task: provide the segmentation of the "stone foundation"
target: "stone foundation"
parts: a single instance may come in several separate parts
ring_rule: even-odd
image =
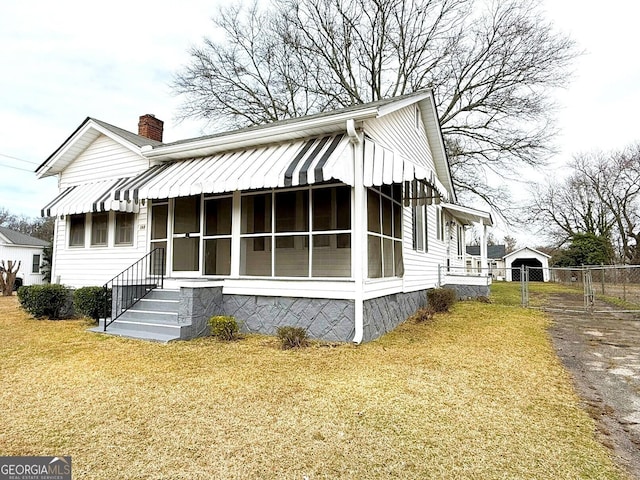
[[[355,313],[354,302],[350,300],[342,300],[310,298],[273,297],[242,295],[224,295],[224,314],[234,316],[238,321],[243,331],[250,333],[259,333],[271,335],[275,335],[278,327],[285,326],[292,326],[305,328],[311,338],[332,341],[347,342],[352,340],[354,335]]]
[[[311,338],[328,341],[349,342],[353,340],[355,333],[355,306],[353,300],[344,300],[313,298],[274,297],[245,295],[222,295],[222,287],[181,288],[181,300],[178,317],[178,323],[191,323],[190,327],[184,328],[184,340],[208,334],[208,319],[215,315],[225,315],[234,316],[243,332],[275,335],[278,327],[285,326],[303,327]],[[426,289],[414,292],[394,294],[364,301],[364,309],[363,342],[372,341],[393,330],[419,309],[427,305]],[[450,285],[445,287],[455,290],[459,299],[472,298],[489,295],[490,286]]]
[[[457,296],[457,300],[464,300],[472,298],[485,297],[489,297],[490,291],[490,286],[486,285],[445,285],[442,287],[451,289],[455,291]]]
[[[371,341],[393,330],[415,312],[420,308],[426,306],[427,301],[426,296],[426,290],[406,293],[398,293],[364,301],[364,331],[363,342]]]

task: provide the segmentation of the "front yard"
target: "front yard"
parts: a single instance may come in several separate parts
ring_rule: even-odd
[[[0,402],[1,408],[0,455],[72,455],[74,479],[270,479],[386,479],[533,478],[537,479],[626,478],[612,463],[609,452],[595,440],[593,421],[581,408],[568,377],[553,351],[546,330],[549,322],[543,314],[506,305],[464,302],[427,324],[408,322],[380,340],[359,346],[318,344],[299,351],[280,351],[274,338],[251,335],[238,342],[222,343],[209,338],[163,345],[87,333],[84,321],[36,321],[20,311],[16,298],[0,297]]]

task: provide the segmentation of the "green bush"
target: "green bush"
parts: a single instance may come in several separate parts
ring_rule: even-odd
[[[300,327],[286,326],[277,328],[277,335],[280,340],[282,349],[286,349],[299,348],[308,346],[309,342],[309,338],[306,329]]]
[[[19,288],[17,293],[20,304],[28,313],[37,318],[61,319],[69,313],[69,301],[71,294],[71,290],[64,286],[56,284],[45,284],[39,285],[23,286]]]
[[[96,320],[105,316],[105,302],[107,309],[107,317],[109,317],[111,312],[111,289],[107,290],[105,300],[105,292],[104,287],[98,286],[81,287],[74,291],[73,296],[73,302],[75,313]]]
[[[236,319],[232,316],[214,316],[209,319],[210,334],[215,337],[221,340],[231,341],[238,337],[239,327]]]
[[[456,301],[456,294],[455,290],[447,288],[438,288],[427,291],[427,302],[434,312],[448,312]]]

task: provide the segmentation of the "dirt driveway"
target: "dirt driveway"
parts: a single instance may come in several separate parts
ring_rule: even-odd
[[[622,465],[636,478],[640,479],[640,314],[626,314],[609,312],[592,314],[554,310],[548,312],[555,321],[550,331],[555,349],[566,367],[573,375],[576,388],[591,415],[597,420],[600,440],[612,449]],[[583,296],[579,294],[554,294],[549,296],[547,306],[563,306],[570,310],[579,310],[583,308]],[[596,310],[607,310],[606,306],[599,302]]]

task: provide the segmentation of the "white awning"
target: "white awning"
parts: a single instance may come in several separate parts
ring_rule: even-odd
[[[95,212],[105,212],[110,210],[128,212],[138,212],[138,207],[137,202],[125,201],[113,201],[113,191],[128,181],[128,178],[120,178],[67,187],[53,200],[41,210],[42,217]]]
[[[382,146],[367,138],[366,137],[364,147],[364,186],[368,187],[385,185],[389,185],[394,183],[411,182],[417,180],[423,182],[436,192],[434,193],[444,201],[448,200],[449,196],[448,192],[444,186],[438,179],[434,171],[404,158],[393,151]]]
[[[354,182],[352,154],[352,147],[347,136],[341,134],[332,136],[328,136],[223,153],[208,157],[170,162],[155,166],[114,190],[114,200],[128,200],[170,198],[211,193],[222,193],[240,190],[275,188],[312,184],[332,180],[337,180],[353,186]]]
[[[443,208],[450,213],[453,217],[470,224],[473,223],[480,223],[483,225],[490,226],[494,224],[490,213],[475,209],[452,204],[443,204]]]

